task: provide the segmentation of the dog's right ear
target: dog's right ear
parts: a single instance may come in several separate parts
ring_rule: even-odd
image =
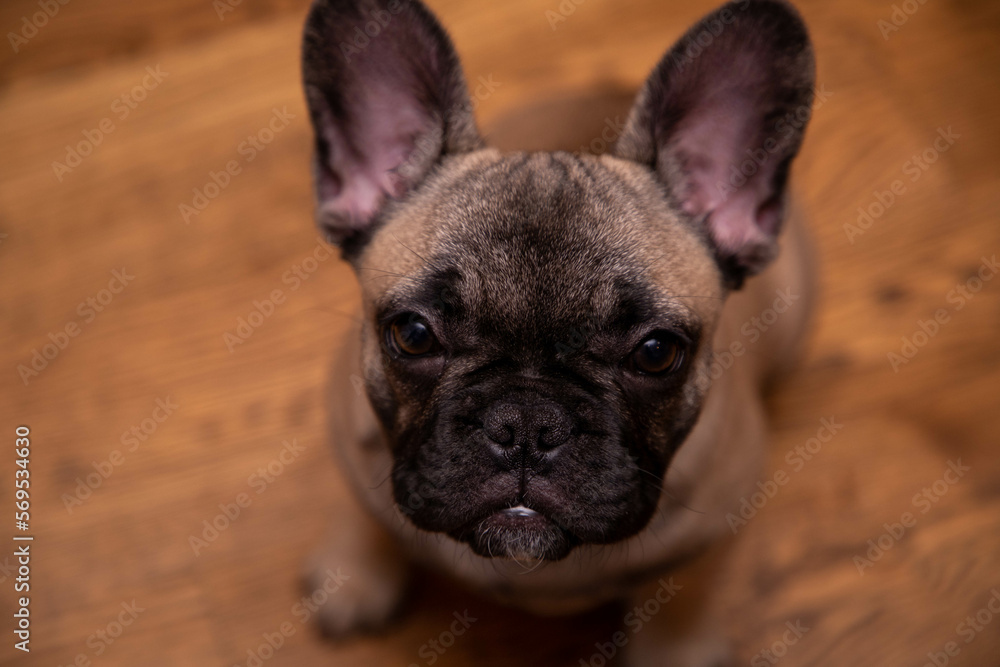
[[[454,47],[441,25],[423,4],[414,0],[315,0],[306,21],[302,52],[304,87],[315,136],[313,164],[317,224],[349,255],[368,239],[387,200],[401,198],[418,184],[445,154],[465,152],[481,146],[465,81]]]

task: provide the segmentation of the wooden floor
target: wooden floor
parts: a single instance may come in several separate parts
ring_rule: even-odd
[[[308,176],[309,130],[299,86],[298,53],[303,0],[236,1],[221,18],[209,0],[74,0],[28,38],[0,48],[0,303],[4,324],[0,332],[0,428],[8,445],[0,459],[0,507],[13,506],[14,426],[28,424],[32,432],[32,652],[27,656],[12,648],[13,556],[1,557],[0,664],[42,665],[247,665],[262,644],[265,665],[489,665],[579,666],[613,635],[622,613],[613,608],[570,619],[536,619],[489,604],[430,576],[424,578],[406,616],[386,635],[332,646],[319,638],[298,608],[297,568],[346,494],[323,441],[322,389],[356,295],[349,271],[335,259],[316,261]],[[990,0],[903,2],[916,12],[883,39],[893,8],[890,0],[800,1],[815,38],[823,103],[817,108],[795,176],[818,242],[823,292],[809,354],[797,373],[773,393],[773,468],[789,479],[742,529],[712,603],[722,611],[743,664],[772,664],[760,653],[781,640],[787,621],[810,628],[794,646],[774,646],[782,665],[923,665],[931,653],[953,665],[1000,665],[1000,618],[986,606],[1000,586],[1000,282],[991,263],[1000,253],[999,6]],[[483,127],[494,127],[526,104],[550,103],[602,88],[636,87],[668,44],[713,3],[645,0],[573,0],[574,11],[553,29],[545,12],[558,10],[558,0],[431,0],[453,35],[471,81],[489,77],[500,86],[478,106]],[[2,32],[18,32],[39,8],[35,1],[8,0],[0,6]],[[478,620],[441,656],[428,646],[465,609]],[[844,427],[807,460],[794,452],[815,436],[825,417]],[[221,189],[210,184],[231,160],[240,170]],[[287,635],[275,653],[263,642],[283,627]],[[204,521],[230,526],[206,536]],[[858,227],[859,206],[876,215]],[[239,517],[219,520],[220,504]],[[263,304],[281,289],[281,304]],[[890,352],[907,360],[893,369]]]

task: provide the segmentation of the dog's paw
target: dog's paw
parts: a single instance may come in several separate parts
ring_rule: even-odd
[[[389,624],[401,607],[407,588],[408,576],[407,565],[394,553],[371,553],[364,559],[353,559],[346,561],[337,557],[337,553],[326,549],[314,555],[307,563],[303,578],[303,584],[306,590],[304,605],[310,607],[322,634],[330,639],[342,639],[354,634],[378,632]]]

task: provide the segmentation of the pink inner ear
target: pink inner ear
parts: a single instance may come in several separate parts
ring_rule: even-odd
[[[692,110],[676,130],[676,146],[684,161],[683,167],[688,178],[687,195],[683,203],[685,210],[693,215],[697,215],[715,210],[726,196],[726,190],[718,186],[729,178],[729,166],[733,163],[737,147],[747,143],[748,123],[729,98],[715,98]]]
[[[346,125],[355,129],[349,137],[343,136],[338,125],[332,122],[323,123],[323,135],[331,149],[332,163],[328,166],[340,182],[331,187],[326,184],[321,186],[321,215],[338,217],[351,229],[361,229],[372,219],[386,198],[401,197],[408,186],[394,171],[412,156],[419,137],[431,131],[432,120],[412,97],[384,84],[368,82],[359,92],[360,99],[352,100],[350,111],[352,122]]]
[[[720,248],[732,254],[756,253],[760,246],[770,244],[771,240],[770,236],[763,227],[764,221],[757,215],[759,195],[748,188],[734,193],[725,201],[719,204],[711,213],[708,220],[712,236]],[[776,226],[772,219],[769,226]]]
[[[707,220],[712,236],[720,248],[734,253],[745,247],[769,243],[769,234],[777,232],[777,214],[772,207],[762,207],[772,196],[772,180],[781,158],[763,151],[763,146],[755,146],[760,126],[760,113],[748,88],[729,88],[712,91],[706,100],[688,112],[675,131],[674,147],[682,161],[687,181],[681,203],[684,210],[694,216],[708,215]]]

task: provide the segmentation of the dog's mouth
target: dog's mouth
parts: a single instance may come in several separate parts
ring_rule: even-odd
[[[556,561],[565,558],[578,541],[574,536],[541,513],[521,504],[496,511],[467,525],[454,536],[469,544],[475,553],[486,558],[504,558],[521,562],[544,561]]]

